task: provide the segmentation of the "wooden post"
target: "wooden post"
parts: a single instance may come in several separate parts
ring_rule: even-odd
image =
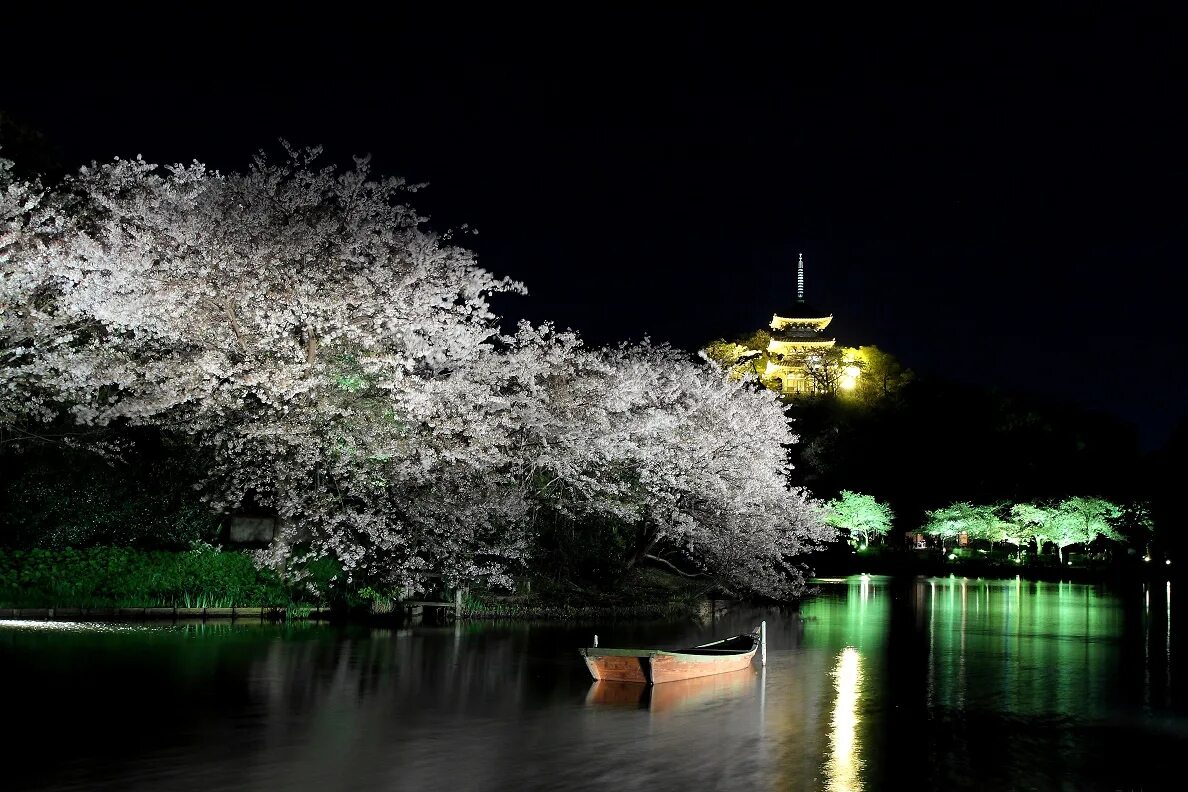
[[[455,618],[460,619],[462,615],[463,600],[461,587],[455,589],[454,603],[455,609]]]
[[[761,666],[766,667],[767,651],[766,621],[761,621],[760,631],[761,657]]]

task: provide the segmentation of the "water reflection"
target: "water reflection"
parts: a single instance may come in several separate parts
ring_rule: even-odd
[[[761,692],[760,674],[754,669],[744,669],[739,671],[654,685],[627,682],[597,681],[592,683],[585,700],[587,705],[645,709],[656,713],[688,710],[721,704],[730,700],[755,696]]]
[[[30,620],[17,620],[7,619],[0,622],[0,627],[7,631],[70,632],[82,633],[86,632],[97,633],[141,631],[152,629],[153,627],[135,624],[88,622]]]
[[[1117,659],[1117,643],[1122,631],[1123,618],[1121,601],[1090,586],[1067,583],[974,580],[950,578],[916,582],[913,606],[928,611],[928,705],[960,710],[990,706],[1013,715],[1033,715],[1058,712],[1067,715],[1093,714],[1103,705],[1102,678],[1111,674]]]
[[[454,627],[367,631],[273,626],[173,627],[116,631],[0,628],[0,675],[20,683],[6,689],[7,711],[20,714],[20,731],[5,740],[7,753],[31,756],[44,742],[71,747],[48,765],[13,763],[7,769],[4,788],[169,790],[246,789],[601,789],[830,790],[991,788],[1154,789],[1188,743],[1188,701],[1176,662],[1185,631],[1171,629],[1171,588],[1163,582],[1114,591],[1098,587],[1025,581],[857,577],[829,585],[797,612],[712,608],[702,621],[557,625],[464,623]],[[768,621],[768,668],[654,686],[594,685],[575,650],[597,632],[608,645],[685,646],[751,630],[761,618]]]
[[[861,761],[857,736],[859,695],[861,691],[861,656],[854,647],[846,647],[839,655],[833,674],[836,697],[832,715],[830,736],[831,752],[827,768],[828,789],[832,792],[860,792],[862,785],[860,777]]]

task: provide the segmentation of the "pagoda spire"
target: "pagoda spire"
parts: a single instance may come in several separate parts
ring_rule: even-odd
[[[797,303],[804,304],[804,268],[803,253],[800,252],[797,269]]]

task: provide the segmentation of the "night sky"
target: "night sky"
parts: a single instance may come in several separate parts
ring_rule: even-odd
[[[139,153],[157,162],[200,160],[223,169],[243,168],[259,147],[279,153],[278,138],[326,147],[328,161],[371,152],[376,172],[431,184],[413,199],[440,231],[467,223],[481,231],[472,242],[487,269],[526,281],[531,296],[498,302],[505,316],[553,320],[600,344],[649,335],[692,350],[710,339],[755,330],[794,305],[796,253],[806,256],[808,300],[834,313],[831,329],[844,345],[877,344],[921,373],[1067,400],[1134,421],[1147,448],[1160,446],[1187,411],[1184,336],[1188,146],[1188,24],[1183,10],[1114,13],[1073,3],[1061,11],[967,17],[815,19],[716,13],[605,13],[597,6],[551,15],[340,17],[247,17],[204,8],[187,19],[36,20],[10,26],[0,112],[44,134],[65,166]]]

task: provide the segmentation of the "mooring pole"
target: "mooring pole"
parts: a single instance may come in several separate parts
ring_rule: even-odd
[[[593,638],[593,648],[598,648],[598,637],[596,633]]]
[[[462,591],[461,587],[455,589],[455,601],[454,605],[455,617],[456,621],[462,617],[463,602]]]
[[[766,621],[761,621],[760,631],[761,657],[761,666],[766,667],[767,649]]]

